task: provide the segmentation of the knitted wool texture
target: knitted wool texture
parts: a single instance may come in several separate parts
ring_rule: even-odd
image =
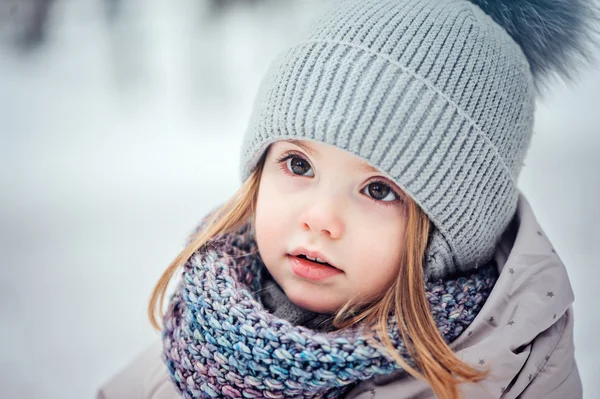
[[[535,92],[528,63],[521,49],[507,33],[477,6],[465,0],[349,0],[339,2],[310,29],[305,39],[288,49],[275,60],[261,82],[242,149],[242,177],[246,180],[269,144],[284,139],[314,140],[330,144],[359,156],[389,177],[419,204],[435,226],[427,250],[425,277],[442,278],[457,272],[472,270],[490,259],[497,243],[515,211],[518,197],[516,182],[532,135]]]
[[[189,259],[184,267],[183,277],[171,300],[164,320],[163,339],[163,358],[178,390],[186,398],[287,398],[338,397],[357,382],[398,370],[399,366],[379,349],[369,343],[359,327],[325,333],[318,333],[307,328],[294,325],[269,313],[255,297],[261,288],[261,274],[265,270],[250,230],[247,225],[235,234],[230,234],[212,242]],[[426,284],[427,298],[440,333],[447,342],[451,342],[467,328],[483,306],[498,277],[495,265],[491,264],[468,276],[446,281]],[[399,354],[413,364],[401,339],[394,321],[389,321],[389,335]]]

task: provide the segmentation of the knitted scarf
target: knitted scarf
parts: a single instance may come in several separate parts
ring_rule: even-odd
[[[364,334],[364,329],[359,326],[327,332],[320,332],[275,316],[259,300],[266,269],[261,260],[249,226],[244,226],[240,231],[213,240],[194,254],[185,264],[182,278],[170,300],[164,321],[163,338],[163,358],[177,388],[185,398],[329,398],[340,397],[355,384],[375,376],[388,374],[401,369],[385,351]],[[491,263],[471,274],[451,280],[426,283],[426,291],[431,310],[441,335],[449,343],[459,336],[469,325],[482,307],[497,280],[497,269]],[[414,365],[400,336],[394,318],[390,317],[388,334],[398,352],[409,364]]]

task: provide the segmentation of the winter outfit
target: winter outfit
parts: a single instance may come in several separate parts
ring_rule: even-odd
[[[574,297],[565,267],[540,227],[525,197],[520,196],[516,215],[496,248],[493,261],[499,276],[487,300],[474,319],[450,345],[460,359],[472,365],[490,368],[491,375],[480,383],[460,386],[464,398],[578,399],[582,397],[582,388],[574,356],[572,304]],[[99,389],[98,399],[173,399],[183,397],[179,392],[164,359],[163,341],[158,340]],[[406,398],[435,399],[427,383],[415,379],[399,370],[388,375],[376,375],[353,386],[343,397],[354,399],[388,399]],[[191,348],[179,355],[188,359]],[[182,348],[174,340],[171,348]],[[174,375],[190,371],[183,368]],[[327,334],[315,334],[318,340]],[[455,296],[448,300],[455,306]],[[166,355],[171,359],[178,352]],[[449,319],[449,313],[440,315]]]
[[[211,248],[192,257],[184,267],[182,282],[171,302],[165,322],[163,343],[168,367],[179,387],[186,397],[279,398],[337,398],[359,381],[388,374],[399,369],[399,365],[366,340],[362,327],[319,334],[320,325],[316,325],[311,329],[291,324],[287,319],[291,315],[302,315],[290,301],[283,301],[285,294],[273,302],[274,310],[267,309],[251,294],[263,292],[266,266],[261,262],[249,225],[241,230],[209,244]],[[470,276],[427,284],[426,290],[431,310],[440,331],[446,342],[454,341],[472,321],[489,295],[497,279],[497,268],[492,264],[481,268]],[[396,328],[395,319],[390,319],[388,333],[399,353],[409,356]],[[274,312],[290,309],[279,318]],[[306,323],[315,325],[309,318]]]
[[[292,46],[273,62],[260,86],[242,148],[242,178],[247,179],[271,143],[285,139],[316,140],[354,153],[389,177],[424,210],[434,225],[425,254],[425,290],[439,333],[464,362],[492,370],[490,376],[480,383],[460,386],[464,397],[537,397],[580,398],[581,386],[573,352],[572,292],[566,271],[538,225],[528,204],[516,184],[532,135],[535,94],[550,72],[570,71],[570,62],[582,54],[587,25],[597,13],[585,0],[520,2],[475,0],[341,0],[318,20],[302,41]],[[250,227],[246,226],[198,251],[184,266],[183,277],[168,306],[163,333],[161,363],[160,346],[152,348],[101,390],[98,396],[109,399],[125,397],[160,398],[188,397],[283,398],[337,397],[356,398],[432,398],[428,385],[411,377],[366,338],[360,326],[345,330],[333,330],[329,319],[295,307],[268,276],[256,250]],[[388,333],[399,354],[412,363],[391,316]]]

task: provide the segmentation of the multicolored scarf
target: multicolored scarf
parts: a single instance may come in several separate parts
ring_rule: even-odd
[[[193,255],[185,264],[182,279],[171,298],[164,322],[163,339],[163,356],[176,387],[185,398],[338,398],[357,383],[375,376],[389,374],[400,369],[399,365],[379,346],[364,334],[364,329],[359,326],[328,332],[319,332],[278,317],[264,307],[259,298],[265,267],[261,260],[249,226],[245,226],[240,231],[214,240]],[[425,284],[431,310],[441,335],[449,343],[458,337],[469,325],[478,313],[489,295],[498,277],[496,267],[491,263],[472,274],[451,280]],[[411,364],[413,363],[399,335],[396,324],[391,316],[388,333],[399,354]]]

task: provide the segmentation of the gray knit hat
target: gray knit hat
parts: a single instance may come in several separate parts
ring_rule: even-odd
[[[517,180],[531,139],[536,88],[549,71],[570,71],[568,61],[586,53],[580,43],[585,35],[586,17],[591,9],[582,0],[513,2],[509,1],[423,0],[348,0],[339,2],[310,29],[305,39],[288,49],[274,61],[261,83],[242,149],[242,179],[247,178],[268,146],[275,141],[290,138],[321,141],[356,154],[387,175],[418,203],[434,224],[426,255],[425,274],[427,278],[444,278],[458,271],[469,271],[490,260],[497,242],[515,213],[518,195]]]

